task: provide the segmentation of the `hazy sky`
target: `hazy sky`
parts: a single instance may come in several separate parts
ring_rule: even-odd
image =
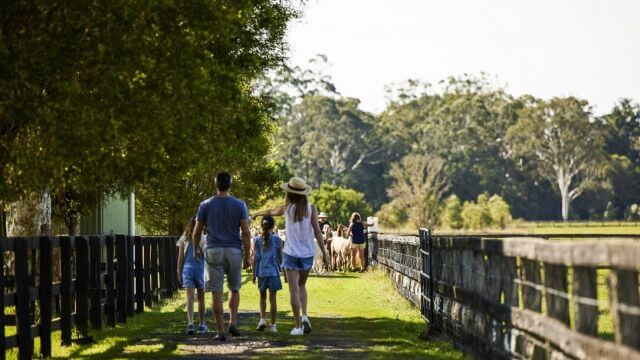
[[[290,27],[291,64],[302,65],[317,53],[326,54],[332,64],[329,72],[342,95],[360,98],[364,109],[375,112],[383,110],[386,103],[384,85],[413,77],[434,83],[449,76],[483,71],[495,76],[514,96],[527,93],[544,98],[572,95],[588,99],[598,113],[607,112],[618,98],[629,97],[640,102],[640,0],[337,0],[309,0],[303,18]]]

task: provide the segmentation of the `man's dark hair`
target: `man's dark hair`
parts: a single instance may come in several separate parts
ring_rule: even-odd
[[[231,188],[232,178],[230,174],[226,172],[221,172],[216,175],[215,180],[216,188],[220,191],[227,191]]]

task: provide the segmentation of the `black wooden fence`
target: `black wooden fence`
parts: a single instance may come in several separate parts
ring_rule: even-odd
[[[117,322],[123,323],[136,312],[143,312],[145,305],[149,307],[162,298],[170,297],[178,287],[176,268],[177,255],[176,237],[147,237],[120,235],[88,236],[21,238],[0,238],[1,257],[0,286],[2,293],[0,308],[0,355],[5,358],[7,349],[18,347],[20,359],[30,359],[34,354],[34,338],[40,337],[40,355],[46,357],[51,356],[51,332],[61,330],[62,345],[69,345],[73,340],[71,331],[75,328],[80,339],[90,340],[89,327],[98,330],[105,326],[115,327]],[[15,335],[5,336],[5,326],[16,326]],[[9,258],[11,263],[4,263]]]
[[[402,294],[420,309],[430,328],[443,332],[459,344],[483,358],[585,359],[598,358],[625,359],[640,359],[640,293],[639,283],[640,257],[640,242],[609,235],[607,239],[570,241],[551,241],[538,238],[501,238],[489,235],[474,236],[433,235],[423,228],[417,236],[370,234],[370,256],[373,264],[379,264],[390,276]],[[610,334],[602,334],[601,324],[611,323],[613,328]]]

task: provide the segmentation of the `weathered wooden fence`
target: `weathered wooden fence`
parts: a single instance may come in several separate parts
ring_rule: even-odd
[[[372,262],[381,265],[390,275],[401,292],[421,310],[430,327],[442,331],[459,344],[485,358],[584,359],[599,358],[640,359],[640,307],[638,273],[640,269],[640,242],[627,239],[619,239],[567,241],[551,241],[538,238],[513,238],[446,236],[430,235],[429,230],[422,230],[418,236],[406,236],[373,234],[369,236]],[[613,323],[610,335],[600,328]]]
[[[34,354],[34,338],[40,337],[40,355],[46,357],[51,356],[51,332],[61,330],[62,345],[69,345],[72,341],[72,331],[74,327],[81,338],[89,339],[89,327],[100,329],[105,326],[115,327],[117,322],[123,323],[136,312],[143,312],[144,308],[164,297],[170,297],[178,285],[176,270],[176,237],[148,237],[117,235],[103,236],[44,237],[34,238],[0,238],[2,269],[0,273],[0,288],[4,296],[0,297],[2,313],[0,317],[0,355],[5,358],[7,349],[18,347],[20,359],[30,359]],[[8,337],[4,330],[15,326],[15,334]],[[13,259],[12,263],[5,265],[5,259]],[[8,252],[14,252],[13,256],[6,256]]]

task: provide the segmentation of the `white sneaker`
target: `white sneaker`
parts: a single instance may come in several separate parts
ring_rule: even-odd
[[[311,325],[309,320],[307,316],[305,315],[303,315],[301,319],[301,321],[303,328],[305,334],[311,332]]]
[[[265,331],[263,330],[267,327],[266,320],[264,319],[260,319],[260,320],[257,326],[256,330],[259,331]]]
[[[270,324],[269,331],[273,333],[277,333],[277,328],[275,324],[272,324],[271,326]]]
[[[291,329],[290,335],[295,336],[300,336],[304,335],[304,329],[302,328],[296,328],[298,327]]]

